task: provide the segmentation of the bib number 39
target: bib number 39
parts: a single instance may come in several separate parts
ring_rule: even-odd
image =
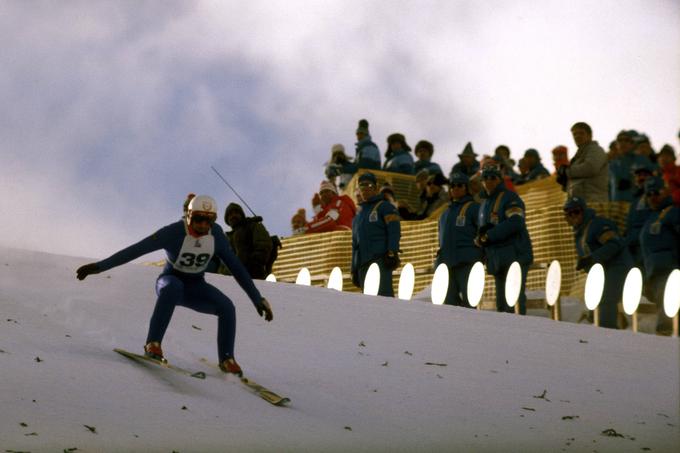
[[[206,265],[208,261],[211,257],[211,254],[204,253],[200,254],[188,253],[189,252],[181,254],[179,264],[183,267],[187,268],[190,267],[195,267],[200,268]]]

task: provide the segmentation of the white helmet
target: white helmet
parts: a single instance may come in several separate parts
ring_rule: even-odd
[[[212,197],[205,195],[198,195],[193,198],[189,203],[187,213],[187,219],[190,223],[192,215],[196,214],[200,214],[207,215],[216,219],[217,217],[217,205],[215,201]]]

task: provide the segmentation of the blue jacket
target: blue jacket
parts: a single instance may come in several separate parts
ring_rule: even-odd
[[[382,257],[389,251],[399,252],[400,230],[399,216],[396,208],[384,198],[381,193],[360,204],[360,210],[354,218],[352,228],[352,262],[351,269],[354,274],[361,267]]]
[[[672,200],[669,196],[662,204],[661,209],[651,212],[640,232],[639,238],[644,262],[646,277],[663,274],[670,271],[679,266],[680,226],[680,208],[672,206]]]
[[[389,158],[385,163],[383,167],[384,171],[406,174],[414,174],[414,161],[410,151],[402,149],[391,153]]]
[[[544,167],[542,163],[538,162],[526,175],[522,176],[520,175],[515,177],[514,181],[519,185],[550,176],[549,171]]]
[[[633,168],[636,166],[650,165],[650,161],[647,157],[630,152],[626,154],[618,156],[609,163],[609,193],[611,201],[633,201],[635,189],[634,181]]]
[[[370,135],[366,135],[362,140],[356,143],[356,154],[355,163],[358,168],[373,169],[380,170],[381,164],[380,150],[372,141]]]
[[[414,174],[416,174],[422,170],[427,170],[430,175],[437,173],[444,175],[440,165],[431,161],[423,160],[418,159],[414,164]]]
[[[444,262],[449,266],[454,266],[481,261],[483,256],[483,251],[473,243],[477,232],[479,211],[480,205],[468,195],[458,200],[452,201],[449,206],[442,214],[439,220],[439,242],[440,248],[437,255],[436,266]]]
[[[204,236],[194,237],[189,234],[184,220],[179,220],[160,229],[150,236],[128,247],[97,263],[100,270],[105,271],[133,260],[151,252],[164,249],[168,259],[160,275],[171,274],[183,279],[203,278],[205,270],[210,263],[213,255],[217,256],[228,266],[236,280],[252,301],[257,306],[262,298],[246,269],[231,249],[229,242],[222,229],[218,224],[213,224],[210,232]]]
[[[645,200],[644,194],[642,194],[633,198],[628,211],[626,222],[626,234],[625,239],[636,265],[641,264],[642,256],[641,257],[639,237],[641,229],[652,212]]]
[[[508,267],[515,261],[527,266],[533,262],[533,251],[525,220],[525,206],[518,194],[507,190],[504,183],[500,183],[492,194],[488,194],[483,200],[479,209],[479,217],[478,224],[480,228],[490,223],[491,228],[487,230],[488,243],[483,247],[487,260],[487,271],[493,276],[507,271]]]
[[[579,257],[591,256],[595,263],[601,264],[606,272],[614,269],[619,273],[618,277],[625,278],[627,272],[633,265],[633,261],[627,247],[625,239],[619,236],[616,223],[608,219],[596,216],[595,211],[588,207],[584,213],[584,218],[582,224],[574,228],[576,250]]]
[[[467,167],[461,162],[456,163],[452,168],[449,175],[449,180],[451,177],[454,173],[459,172],[464,174],[470,177],[474,176],[480,169],[480,163],[476,159],[471,166],[472,167]]]

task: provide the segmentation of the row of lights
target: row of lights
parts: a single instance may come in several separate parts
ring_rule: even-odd
[[[663,307],[666,316],[674,319],[674,335],[678,336],[678,312],[680,308],[680,270],[676,269],[669,275],[665,286]],[[625,313],[632,316],[637,312],[641,298],[643,284],[642,273],[638,268],[632,268],[626,278],[623,290],[623,306]],[[604,268],[598,263],[591,267],[586,280],[584,299],[587,309],[594,311],[598,308],[604,289],[605,277]],[[560,297],[562,275],[560,263],[555,259],[548,268],[545,286],[545,298],[548,305],[554,308]],[[478,307],[484,291],[485,271],[482,263],[478,262],[473,265],[469,276],[467,293],[468,301],[472,307]],[[446,297],[449,279],[449,268],[444,264],[439,264],[433,276],[431,290],[431,302],[436,305],[442,305]],[[515,307],[521,291],[521,269],[519,263],[515,262],[509,268],[506,280],[505,293],[506,301],[510,307]],[[415,279],[415,269],[411,263],[407,263],[401,270],[398,289],[398,299],[410,300],[413,294]],[[380,269],[374,262],[369,268],[365,278],[363,294],[374,296],[378,294],[380,278]],[[339,291],[343,290],[343,275],[340,267],[334,267],[328,279],[327,287]],[[296,285],[311,286],[311,273],[304,266],[297,275]],[[276,277],[271,273],[265,280],[276,283]]]

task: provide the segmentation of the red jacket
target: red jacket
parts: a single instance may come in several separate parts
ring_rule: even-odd
[[[680,206],[680,167],[671,163],[662,168],[663,176],[666,186],[670,189],[670,193],[672,197],[673,202],[676,206]]]
[[[306,226],[305,233],[318,233],[322,232],[348,230],[351,231],[353,219],[356,213],[356,207],[352,199],[346,195],[336,195],[329,204],[323,207]]]

